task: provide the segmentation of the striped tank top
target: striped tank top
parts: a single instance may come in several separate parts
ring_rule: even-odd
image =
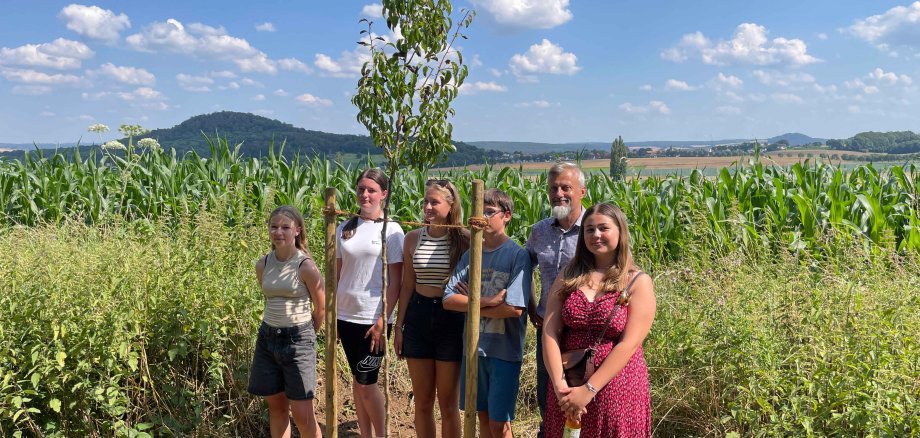
[[[450,244],[448,233],[440,237],[431,237],[427,232],[427,227],[423,227],[412,260],[416,276],[416,284],[440,287],[444,286],[446,280],[451,273],[450,258]]]

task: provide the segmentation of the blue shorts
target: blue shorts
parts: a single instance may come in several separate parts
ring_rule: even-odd
[[[486,411],[490,420],[498,422],[511,422],[515,416],[515,409],[519,386],[520,374],[522,363],[507,361],[499,359],[479,356],[478,361],[477,392],[476,411]],[[460,397],[460,409],[464,411],[465,391],[465,356],[461,366]]]
[[[251,394],[259,396],[270,396],[283,392],[289,400],[310,400],[315,398],[316,378],[316,337],[312,324],[308,323],[297,326],[282,328],[273,327],[263,322],[259,329],[252,364],[250,368],[248,390]]]

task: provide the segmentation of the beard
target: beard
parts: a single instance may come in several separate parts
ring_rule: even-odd
[[[572,206],[566,206],[553,206],[551,211],[551,215],[558,220],[564,219],[570,214],[572,210]]]

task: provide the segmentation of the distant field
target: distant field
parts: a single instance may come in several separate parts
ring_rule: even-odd
[[[674,171],[698,169],[705,169],[716,170],[733,165],[738,162],[746,163],[751,158],[750,154],[737,156],[715,157],[673,157],[651,158],[635,158],[629,159],[629,167],[635,171],[641,171],[646,174],[654,174],[661,173],[655,171]],[[762,155],[760,161],[765,164],[785,166],[811,159],[836,155],[867,155],[863,152],[843,151],[820,149],[803,149],[799,150],[773,152]],[[499,163],[494,165],[498,167],[522,167],[526,173],[544,171],[551,166],[553,162],[527,162],[525,163]],[[582,168],[587,170],[596,169],[607,169],[610,161],[606,159],[597,159],[581,161]],[[833,164],[850,165],[861,164],[863,162],[839,160],[833,160]],[[471,171],[481,169],[484,165],[468,166]]]

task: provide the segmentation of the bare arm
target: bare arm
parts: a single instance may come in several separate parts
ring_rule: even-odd
[[[569,392],[568,385],[564,379],[561,355],[561,337],[563,329],[560,313],[563,302],[558,295],[554,294],[547,297],[545,317],[543,321],[543,332],[542,337],[543,357],[538,359],[543,360],[550,380],[553,384],[558,399]],[[563,277],[559,276],[550,289],[552,291],[561,290]]]
[[[524,312],[526,308],[511,306],[505,303],[502,303],[497,305],[488,307],[482,307],[480,313],[481,317],[486,318],[519,318]]]
[[[412,262],[419,233],[415,231],[412,231],[406,235],[403,248],[403,266],[401,288],[399,296],[396,323],[393,342],[396,356],[402,358],[402,327],[405,322],[405,317],[407,312],[409,301],[416,284],[416,276]]]
[[[325,309],[325,290],[323,278],[318,268],[313,260],[308,258],[301,264],[299,274],[309,293],[313,306],[312,314],[314,330],[318,333],[324,321]]]
[[[267,257],[263,256],[256,262],[255,267],[255,271],[257,279],[258,284],[261,290],[262,285],[262,281],[265,265],[266,258]]]

